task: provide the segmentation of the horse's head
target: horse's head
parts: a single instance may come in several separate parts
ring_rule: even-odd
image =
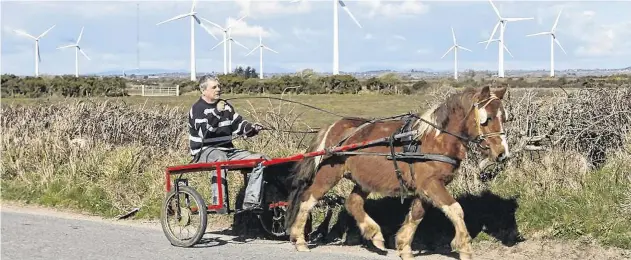
[[[503,97],[507,90],[506,87],[493,91],[488,86],[484,86],[474,97],[473,105],[467,118],[467,127],[469,135],[483,148],[482,153],[491,161],[502,162],[510,157],[510,153],[503,123],[506,123],[506,113],[502,104]]]

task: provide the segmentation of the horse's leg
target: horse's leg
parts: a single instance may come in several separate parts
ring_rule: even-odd
[[[432,180],[422,187],[423,191],[432,201],[436,207],[440,208],[445,215],[450,219],[455,228],[455,236],[451,243],[451,247],[459,252],[460,259],[471,259],[473,252],[471,242],[471,238],[466,227],[464,220],[464,213],[460,205],[448,191],[442,181],[436,180]]]
[[[365,212],[364,207],[364,202],[367,197],[369,193],[364,191],[358,184],[354,188],[347,199],[345,204],[346,208],[350,214],[354,217],[357,222],[362,235],[366,240],[371,240],[374,246],[382,250],[386,250],[385,246],[385,242],[379,225]]]
[[[332,167],[327,165],[321,167],[319,171],[316,174],[312,184],[310,185],[300,197],[299,209],[295,221],[290,230],[290,241],[295,242],[295,246],[297,251],[307,252],[310,251],[305,240],[304,229],[306,222],[311,210],[320,198],[340,181],[342,177],[341,171],[341,167],[337,166]]]
[[[425,211],[424,211],[420,197],[415,197],[412,202],[409,212],[405,219],[403,224],[399,230],[396,235],[396,248],[398,252],[400,257],[405,260],[414,259],[412,252],[411,245],[415,233],[419,224],[423,218]]]

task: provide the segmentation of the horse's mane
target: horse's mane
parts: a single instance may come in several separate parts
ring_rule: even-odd
[[[430,122],[442,128],[445,128],[449,122],[449,116],[456,111],[465,109],[472,105],[472,99],[476,92],[474,88],[469,87],[460,92],[452,94],[446,98],[443,102],[435,105],[426,111],[421,117],[421,118]],[[438,134],[440,131],[424,121],[418,120],[416,125],[418,132],[418,137],[422,137],[433,130],[436,130]]]

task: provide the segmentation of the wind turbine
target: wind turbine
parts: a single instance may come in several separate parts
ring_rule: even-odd
[[[193,0],[192,6],[190,12],[185,14],[181,14],[167,20],[155,24],[158,25],[190,16],[190,72],[190,81],[196,81],[196,70],[195,49],[195,23],[199,24],[200,26],[214,38],[217,40],[219,39],[203,24],[201,22],[197,16],[197,12],[195,10],[196,5],[198,0]]]
[[[35,37],[21,30],[14,30],[16,33],[25,36],[29,37],[35,40],[35,77],[39,77],[39,62],[41,62],[41,60],[39,48],[39,39],[40,39],[56,26],[57,25],[54,25],[47,30],[37,37]]]
[[[233,42],[238,45],[246,49],[250,49],[245,46],[232,38],[231,34],[231,30],[234,25],[249,15],[246,14],[231,24],[231,25],[227,22],[225,28],[215,23],[203,18],[201,19],[222,30],[224,38],[222,41],[210,49],[212,50],[222,44],[224,45],[224,74],[228,74],[228,69],[232,70],[231,47]]]
[[[360,28],[362,28],[361,24],[357,20],[350,11],[342,0],[332,0],[333,6],[333,75],[339,75],[339,21],[338,6],[338,2],[341,7],[350,17],[357,25]],[[290,2],[293,3],[299,2],[304,0],[294,0]]]
[[[260,69],[259,78],[261,79],[265,78],[263,76],[263,49],[266,49],[270,51],[274,52],[278,54],[278,52],[268,47],[262,43],[262,38],[261,33],[259,33],[259,37],[260,41],[259,45],[252,49],[246,56],[250,55],[252,53],[258,48],[260,49]]]
[[[499,25],[501,25],[500,30],[500,35],[498,41],[499,41],[498,52],[499,52],[498,57],[499,62],[498,67],[498,77],[504,78],[504,54],[503,52],[505,48],[504,45],[504,35],[505,29],[507,22],[510,22],[526,20],[533,20],[535,17],[523,18],[508,18],[502,17],[499,11],[496,7],[491,0],[488,0],[493,8],[499,19],[495,26],[493,31],[488,40],[485,49],[488,48],[489,43],[495,40],[490,40],[492,39]]]
[[[458,48],[472,52],[471,50],[461,46],[457,44],[456,39],[456,38],[453,27],[451,27],[452,34],[454,45],[449,49],[447,51],[441,58],[441,59],[445,57],[453,48],[454,52],[454,79],[458,80],[458,73],[457,58],[457,54]]]
[[[78,73],[79,68],[78,61],[78,52],[80,52],[87,58],[85,59],[91,60],[87,55],[81,48],[79,45],[80,40],[81,40],[84,29],[84,27],[82,27],[81,31],[75,44],[71,44],[69,45],[59,47],[56,49],[62,49],[66,48],[75,47],[75,77],[79,77],[79,71]]]
[[[563,52],[567,55],[567,54],[556,37],[555,30],[557,26],[562,10],[561,10],[558,15],[552,28],[551,31],[547,32],[542,32],[528,35],[526,36],[546,35],[550,35],[551,37],[551,41],[550,45],[551,49],[550,54],[551,55],[550,60],[550,77],[554,77],[555,70],[554,69],[554,43],[556,42]]]

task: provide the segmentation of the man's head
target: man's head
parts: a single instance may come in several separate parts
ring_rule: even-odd
[[[220,84],[218,80],[214,77],[209,75],[205,75],[200,78],[199,83],[199,88],[202,94],[202,98],[208,102],[211,103],[216,101],[220,98],[221,92]]]

